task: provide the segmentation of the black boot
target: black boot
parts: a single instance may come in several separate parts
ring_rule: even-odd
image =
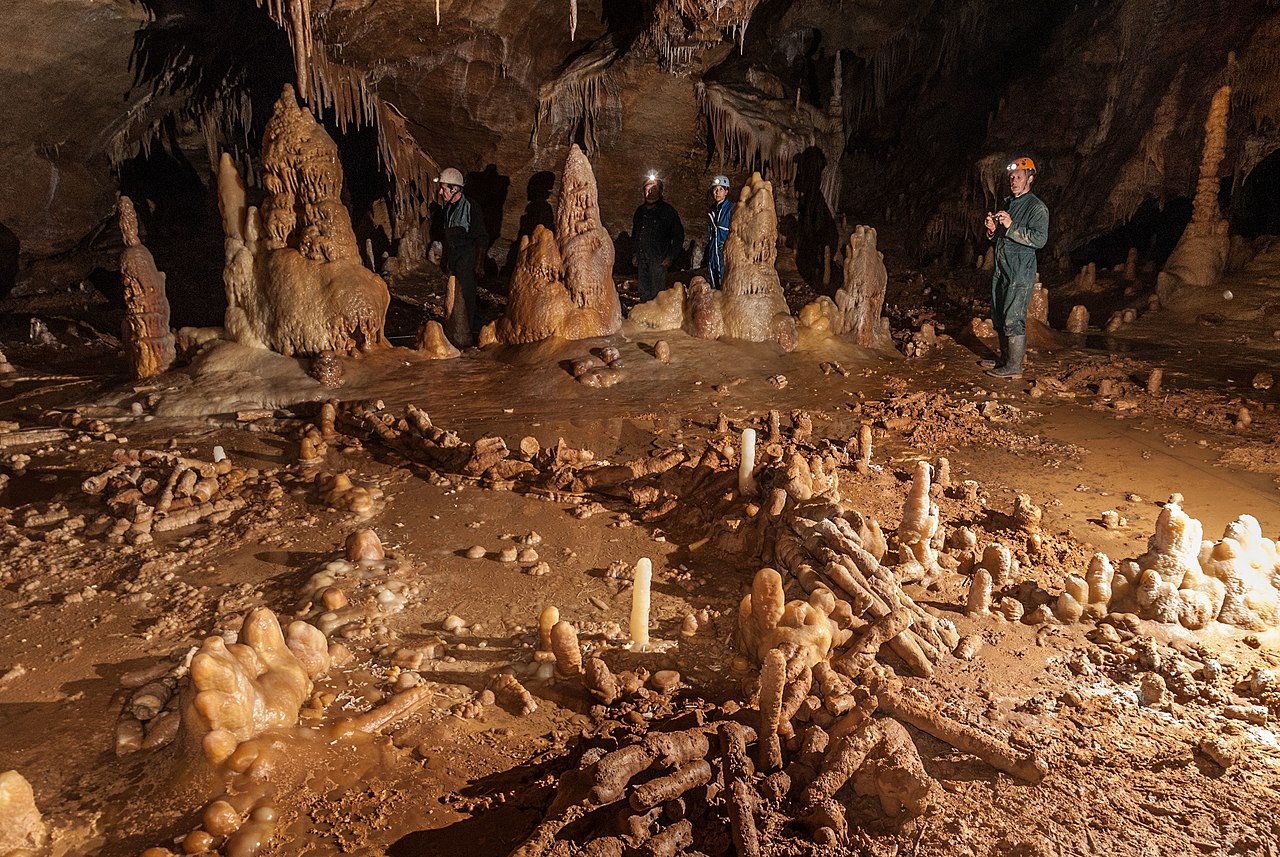
[[[995,377],[1010,378],[1021,378],[1026,346],[1026,338],[1024,334],[1017,336],[1008,336],[1007,341],[1007,351],[1004,365],[987,371],[988,375]]]
[[[999,344],[998,359],[986,359],[980,360],[978,364],[981,368],[985,369],[1002,368],[1007,360],[1008,350],[1008,338],[1002,334],[998,334]]]

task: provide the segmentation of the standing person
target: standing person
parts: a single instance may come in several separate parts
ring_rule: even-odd
[[[667,273],[683,247],[684,231],[678,212],[663,199],[663,182],[651,173],[644,185],[644,202],[634,211],[632,236],[634,243],[633,263],[638,267],[638,285],[641,302],[652,300],[665,288]]]
[[[477,284],[484,274],[484,261],[489,239],[481,207],[463,193],[465,180],[459,170],[451,167],[442,171],[437,194],[443,218],[445,272],[454,276],[458,290],[463,299],[469,326],[474,333],[477,326]]]
[[[725,175],[718,175],[712,181],[710,189],[713,203],[708,213],[709,222],[707,248],[707,255],[710,284],[713,289],[721,289],[724,276],[724,248],[729,232],[733,204],[729,199],[730,181]]]
[[[996,361],[981,361],[988,375],[1006,378],[1021,377],[1026,348],[1026,316],[1036,280],[1036,251],[1047,244],[1049,213],[1047,207],[1031,190],[1036,174],[1036,166],[1030,157],[1019,157],[1007,166],[1011,196],[1005,199],[1003,210],[985,215],[986,237],[995,241],[994,272],[992,283],[992,321],[1000,341],[1000,359]]]

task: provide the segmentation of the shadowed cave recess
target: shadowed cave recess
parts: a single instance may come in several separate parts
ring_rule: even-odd
[[[1266,0],[953,0],[11,0],[0,75],[0,529],[0,855],[516,857],[1280,855],[1280,387],[1280,4]],[[1016,223],[1026,182],[1048,209],[1047,234]],[[1020,266],[1026,309],[994,314],[1010,264]],[[717,229],[713,191],[727,181],[732,213]]]

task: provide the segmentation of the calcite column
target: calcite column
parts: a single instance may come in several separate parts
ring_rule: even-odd
[[[120,258],[120,272],[123,283],[126,308],[124,336],[126,355],[132,377],[138,381],[165,372],[175,359],[175,339],[169,327],[170,309],[165,290],[166,275],[157,270],[152,253],[140,242],[136,210],[128,196],[120,196],[118,204],[118,222],[125,248]]]

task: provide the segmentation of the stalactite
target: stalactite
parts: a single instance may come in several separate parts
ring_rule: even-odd
[[[575,38],[578,19],[578,7],[577,0],[570,0],[570,38],[572,42]]]
[[[562,134],[572,139],[580,131],[587,153],[591,154],[598,147],[602,116],[613,114],[620,116],[622,106],[615,80],[614,65],[621,53],[607,35],[567,66],[555,79],[542,85],[531,135],[531,148],[538,149],[541,132],[548,127],[552,136]]]

